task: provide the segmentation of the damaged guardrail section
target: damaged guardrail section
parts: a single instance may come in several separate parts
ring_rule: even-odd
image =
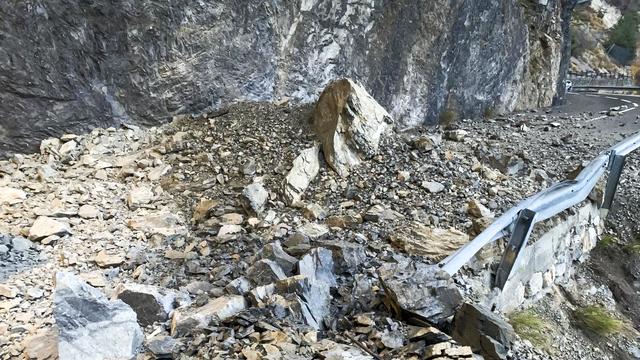
[[[582,170],[574,180],[566,180],[556,184],[524,200],[506,212],[473,240],[440,262],[439,266],[451,276],[467,263],[485,246],[505,236],[511,236],[496,273],[494,286],[502,290],[519,258],[521,250],[525,247],[534,225],[539,222],[546,220],[583,201],[587,198],[605,172],[609,171],[603,200],[600,208],[605,217],[611,206],[625,161],[627,155],[640,147],[640,132],[602,152]]]

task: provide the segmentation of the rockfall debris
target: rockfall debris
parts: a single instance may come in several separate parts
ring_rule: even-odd
[[[449,277],[435,263],[469,241],[470,235],[523,197],[564,176],[560,169],[569,168],[571,156],[590,154],[594,148],[579,146],[563,149],[567,155],[552,165],[523,157],[521,148],[503,149],[496,137],[522,134],[518,122],[527,121],[531,130],[543,132],[548,120],[517,116],[484,124],[464,123],[465,137],[444,137],[440,129],[392,130],[389,115],[356,82],[344,79],[330,85],[315,108],[267,104],[236,104],[222,115],[179,117],[169,124],[144,130],[133,126],[105,129],[43,141],[40,154],[18,155],[0,163],[0,319],[0,358],[63,359],[149,358],[200,359],[466,359],[517,354],[510,345],[529,348],[513,336],[498,314],[472,304],[467,276]],[[508,161],[498,159],[493,153],[515,153]]]

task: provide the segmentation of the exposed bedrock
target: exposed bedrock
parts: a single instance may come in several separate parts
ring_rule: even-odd
[[[448,109],[462,116],[479,115],[489,111],[550,105],[559,76],[562,49],[561,12],[559,0],[550,0],[545,7],[534,1],[506,0],[439,0],[349,1],[325,0],[217,1],[173,0],[165,3],[146,0],[52,0],[45,2],[30,0],[7,0],[0,3],[0,154],[36,150],[41,139],[66,132],[79,132],[122,124],[154,125],[170,119],[172,115],[215,110],[237,101],[270,101],[287,98],[295,102],[314,102],[325,85],[338,77],[350,77],[361,83],[401,126],[438,122],[439,114]]]

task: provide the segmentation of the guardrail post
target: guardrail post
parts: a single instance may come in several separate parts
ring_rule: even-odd
[[[494,285],[502,290],[508,279],[521,251],[525,246],[534,224],[536,212],[528,209],[523,209],[518,213],[518,217],[514,224],[512,234],[501,260],[500,264],[497,270]]]
[[[606,210],[610,210],[617,188],[622,171],[625,164],[626,157],[624,156],[618,155],[614,152],[612,152],[611,156],[609,172],[603,202],[601,208]]]

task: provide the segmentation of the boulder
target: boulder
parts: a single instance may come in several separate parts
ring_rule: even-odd
[[[78,277],[70,273],[58,272],[55,279],[54,304],[54,317],[59,332],[58,343],[59,358],[67,360],[106,359],[127,359],[134,358],[143,341],[143,333],[137,322],[137,316],[130,306],[119,300],[109,301],[103,293],[87,284]]]
[[[247,213],[252,214],[260,214],[268,197],[268,193],[262,184],[258,182],[254,182],[243,189],[241,196],[241,201],[244,208]]]
[[[511,342],[515,339],[515,334],[512,326],[496,314],[493,313],[488,309],[478,304],[464,303],[456,313],[452,326],[452,335],[454,339],[463,344],[471,347],[474,352],[478,352],[484,356],[486,360],[500,360],[507,359],[507,354],[511,346]]]
[[[325,159],[329,165],[341,176],[347,176],[352,167],[356,166],[364,159],[369,158],[377,153],[380,139],[384,132],[389,128],[392,121],[390,116],[385,109],[374,100],[361,85],[350,79],[341,79],[330,83],[321,94],[312,116],[313,127],[320,139]]]
[[[385,291],[386,299],[385,303],[396,316],[409,320],[414,319],[419,322],[426,322],[435,325],[440,324],[455,313],[455,309],[462,303],[462,296],[450,276],[444,272],[436,265],[427,265],[422,263],[410,261],[403,261],[399,263],[385,263],[378,270],[381,284]]]
[[[293,166],[286,177],[283,186],[283,195],[285,202],[289,205],[294,205],[299,203],[303,193],[317,175],[320,169],[319,150],[319,145],[314,145],[313,147],[303,150],[297,158],[293,161]]]
[[[261,259],[248,268],[246,272],[246,277],[255,285],[259,286],[268,284],[286,278],[286,276],[280,266],[274,261],[267,259]]]
[[[210,323],[218,321],[223,321],[236,315],[247,307],[247,301],[243,296],[235,295],[229,295],[220,297],[210,301],[205,305],[196,309],[179,309],[174,311],[171,324],[171,336],[182,336],[197,328],[206,328]]]
[[[39,216],[36,220],[32,226],[29,231],[29,240],[40,240],[53,235],[62,236],[70,233],[70,230],[67,224],[53,219],[49,217],[45,216]]]

